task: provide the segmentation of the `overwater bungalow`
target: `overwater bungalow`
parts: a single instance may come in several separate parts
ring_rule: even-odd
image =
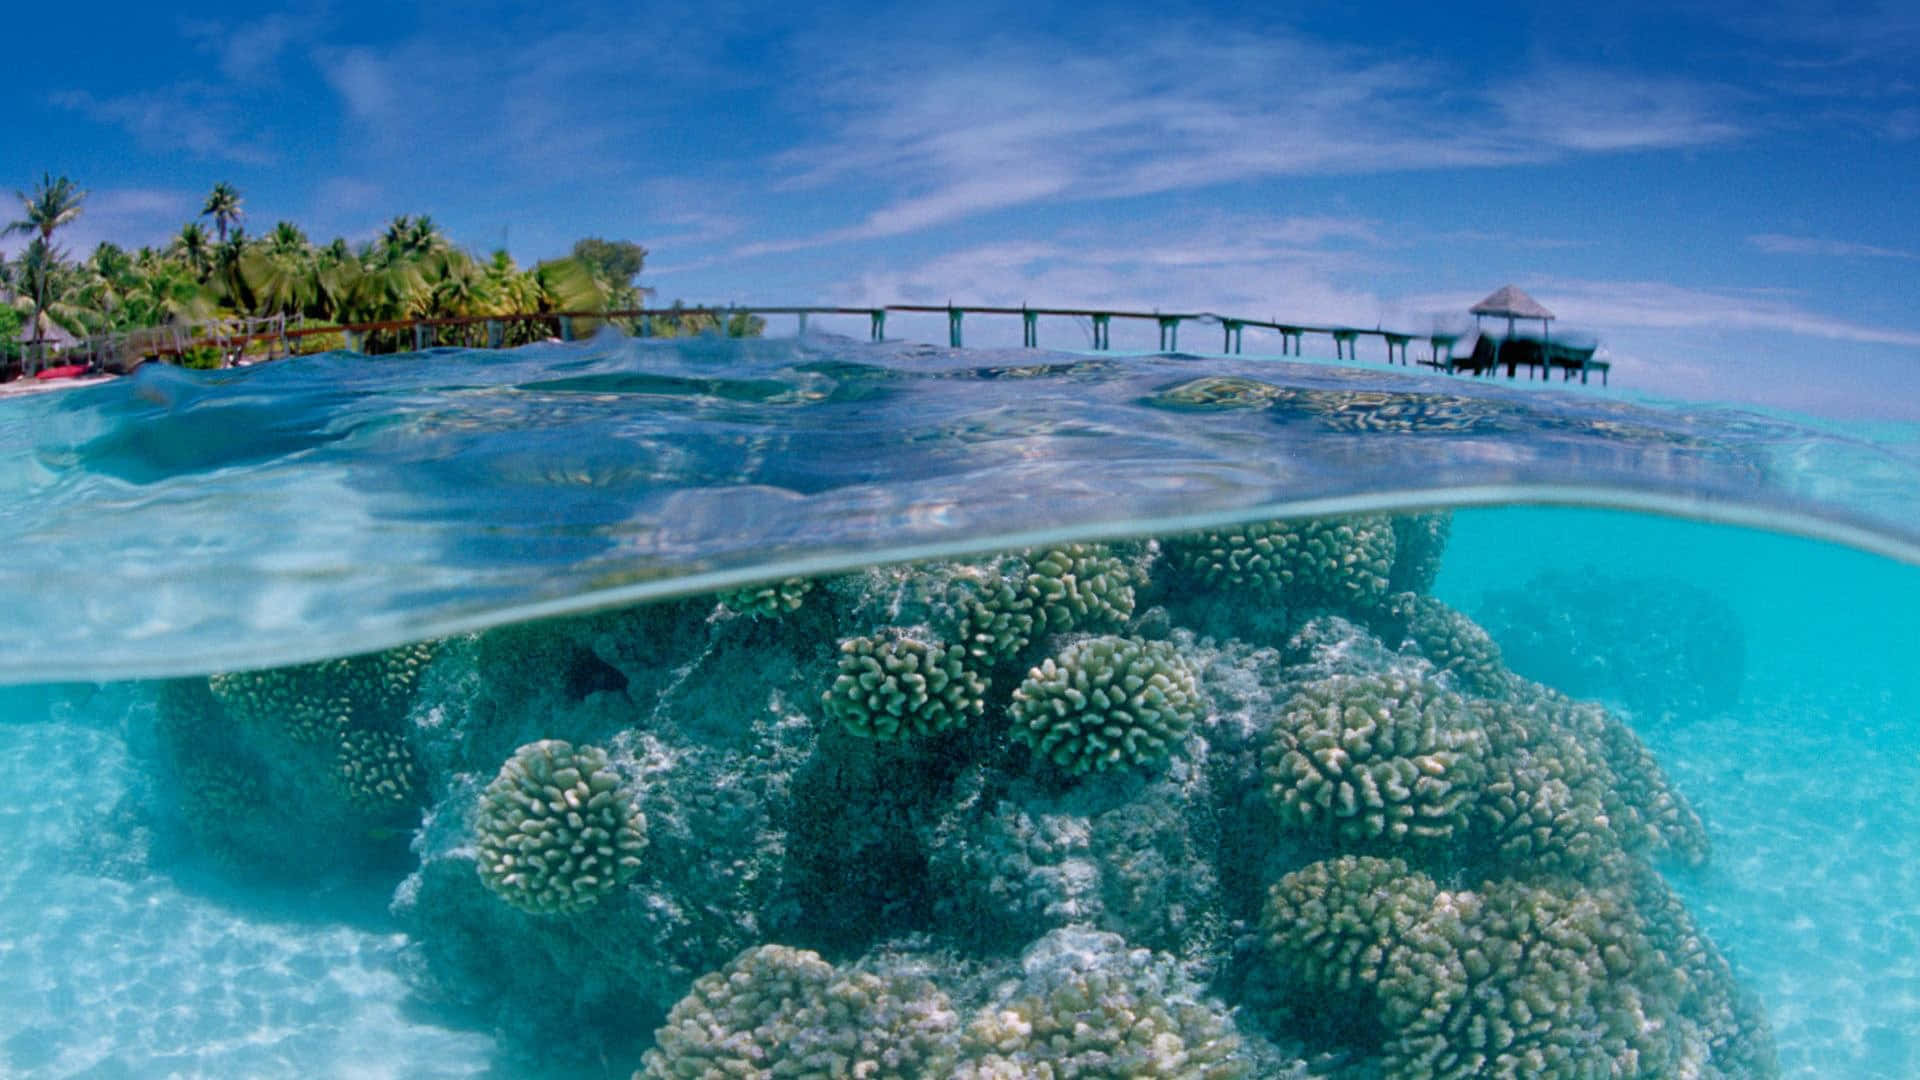
[[[1587,334],[1552,335],[1550,324],[1557,316],[1517,287],[1509,283],[1470,308],[1475,318],[1475,330],[1455,342],[1446,362],[1447,370],[1475,374],[1504,374],[1511,379],[1524,369],[1530,379],[1536,368],[1544,380],[1557,368],[1565,381],[1578,374],[1583,384],[1596,371],[1606,383],[1610,363],[1594,359],[1599,342]],[[1487,318],[1505,319],[1504,332],[1484,326]],[[1538,330],[1522,329],[1521,322],[1538,322]]]

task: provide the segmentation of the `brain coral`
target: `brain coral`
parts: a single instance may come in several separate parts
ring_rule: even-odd
[[[1439,669],[1453,673],[1461,690],[1480,696],[1498,696],[1506,690],[1511,677],[1502,660],[1500,649],[1488,634],[1468,617],[1434,597],[1408,592],[1395,595],[1387,605],[1403,625],[1405,638]]]
[[[1246,590],[1256,599],[1266,601],[1303,598],[1345,606],[1370,607],[1386,595],[1396,550],[1395,532],[1388,518],[1373,515],[1338,518],[1253,523],[1172,538],[1162,543],[1162,552],[1172,568],[1208,588]]]
[[[479,874],[486,886],[509,904],[533,914],[573,913],[586,909],[634,873],[646,841],[646,820],[622,787],[603,750],[544,739],[518,748],[483,792],[475,822]]]
[[[747,949],[722,970],[699,978],[688,995],[675,1005],[633,1080],[681,1078],[861,1077],[882,1080],[952,1075],[958,1019],[944,994],[924,980],[840,972],[815,953],[774,944]]]
[[[1151,764],[1165,757],[1201,714],[1203,708],[1194,673],[1171,644],[1105,635],[1075,642],[1034,668],[1014,693],[1009,712],[1014,721],[1013,736],[1056,765],[1076,774]]]
[[[1438,574],[1451,528],[1452,516],[1450,510],[1397,516],[1390,520],[1396,541],[1396,552],[1388,587],[1390,591],[1425,593],[1430,590]]]
[[[802,578],[788,578],[780,581],[725,591],[719,594],[719,601],[734,611],[744,614],[772,617],[797,610],[803,605],[805,595],[811,590],[812,581]]]
[[[1483,773],[1487,741],[1464,700],[1416,674],[1336,675],[1302,686],[1284,705],[1262,757],[1269,799],[1285,824],[1296,828],[1322,830],[1345,842],[1444,840],[1465,824]]]
[[[209,688],[228,712],[244,722],[276,726],[297,743],[331,742],[357,720],[363,724],[397,715],[410,703],[421,673],[437,652],[437,642],[423,642],[378,653],[272,669],[216,674],[208,679]]]
[[[1272,889],[1263,924],[1269,954],[1303,1012],[1372,1018],[1365,1049],[1380,1052],[1381,1073],[1390,1080],[1633,1077],[1772,1075],[1770,1047],[1751,1015],[1730,1006],[1710,964],[1697,963],[1664,946],[1670,929],[1647,917],[1632,887],[1587,890],[1564,882],[1489,881],[1476,891],[1439,889],[1433,880],[1395,860],[1345,856],[1291,873]]]
[[[927,735],[964,725],[984,711],[985,680],[969,668],[963,650],[917,639],[894,629],[879,637],[853,637],[840,643],[839,675],[823,696],[824,712],[851,734],[886,741]]]
[[[1126,949],[1118,935],[1061,929],[1040,940],[1023,959],[1027,977],[1000,1000],[983,1008],[967,1028],[963,1044],[966,1060],[955,1076],[961,1080],[1011,1080],[1031,1078],[1166,1078],[1170,1080],[1230,1080],[1250,1074],[1250,1062],[1238,1053],[1242,1043],[1226,1015],[1198,1001],[1173,966],[1146,949]]]
[[[1131,617],[1134,609],[1136,576],[1132,567],[1104,544],[1068,544],[1032,554],[1023,590],[1032,603],[1036,621],[1050,633],[1118,626]]]
[[[1044,615],[1036,611],[1036,600],[1026,589],[1025,575],[1013,579],[1001,565],[988,567],[960,566],[955,568],[949,586],[951,602],[960,613],[958,638],[970,657],[988,666],[1015,657],[1030,644]]]
[[[421,796],[422,775],[410,748],[401,736],[392,732],[355,728],[342,736],[337,757],[337,778],[349,801],[362,810],[377,812],[405,809]]]

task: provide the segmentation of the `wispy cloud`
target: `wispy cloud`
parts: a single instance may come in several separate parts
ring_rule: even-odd
[[[808,82],[812,111],[833,117],[826,135],[781,157],[792,188],[872,184],[884,194],[858,223],[804,238],[744,249],[742,255],[902,234],[1008,207],[1155,194],[1288,176],[1353,174],[1535,162],[1575,154],[1693,146],[1737,138],[1742,128],[1727,118],[1727,94],[1678,78],[1555,68],[1492,86],[1476,85],[1472,74],[1436,61],[1373,52],[1278,31],[1258,35],[1192,23],[1062,54],[1057,42],[994,41],[960,54],[909,49],[845,58]]]
[[[1553,65],[1496,88],[1491,95],[1512,135],[1541,144],[1579,152],[1609,152],[1686,147],[1726,141],[1741,135],[1741,128],[1726,117],[1732,113],[1725,103],[1726,92],[1689,80]]]
[[[323,28],[322,20],[315,16],[286,13],[273,13],[248,21],[230,21],[195,19],[184,20],[181,25],[183,34],[203,51],[214,57],[222,74],[231,80],[247,83],[271,82],[288,53],[298,41],[318,34]]]
[[[899,302],[1016,305],[1031,302],[1050,305],[1198,311],[1355,325],[1400,324],[1401,313],[1381,301],[1371,287],[1342,284],[1347,280],[1368,280],[1397,268],[1381,261],[1375,223],[1352,219],[1294,218],[1266,220],[1211,220],[1193,229],[1137,228],[1103,236],[1072,229],[1043,240],[982,244],[896,267],[873,269],[843,281],[830,290],[835,299],[853,305]]]
[[[183,151],[200,157],[221,159],[244,165],[269,165],[275,159],[266,142],[229,92],[203,83],[189,82],[142,92],[103,98],[81,90],[58,91],[50,96],[53,104],[100,122],[121,127],[149,149],[172,153]]]
[[[1528,288],[1565,323],[1606,332],[1613,328],[1777,332],[1812,338],[1913,348],[1920,347],[1920,330],[1867,324],[1809,309],[1797,294],[1781,290],[1749,290],[1696,288],[1655,281],[1599,281],[1547,278]],[[1413,304],[1435,310],[1461,310],[1479,298],[1443,292],[1413,298]]]
[[[1757,234],[1748,237],[1748,243],[1761,251],[1776,254],[1907,259],[1920,259],[1920,252],[1874,245],[1784,234]]]
[[[200,204],[195,193],[159,188],[110,188],[90,190],[85,198],[80,216],[57,236],[58,246],[71,253],[84,256],[102,241],[111,241],[124,247],[162,243],[181,224],[197,215]],[[18,238],[12,238],[0,246],[0,250],[16,251],[23,242]]]

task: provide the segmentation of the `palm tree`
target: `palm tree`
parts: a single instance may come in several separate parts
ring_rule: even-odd
[[[216,227],[218,239],[222,245],[226,242],[229,226],[243,219],[242,198],[238,190],[228,183],[220,182],[214,185],[201,211],[201,217],[212,217]]]
[[[170,246],[169,253],[179,258],[197,279],[204,281],[210,273],[213,265],[211,248],[204,230],[197,222],[186,223]]]
[[[21,202],[24,216],[9,223],[0,235],[36,234],[35,241],[40,247],[33,254],[40,271],[34,275],[35,299],[31,325],[35,328],[37,338],[48,303],[48,289],[51,266],[59,261],[60,253],[53,243],[53,235],[57,229],[71,223],[80,215],[87,194],[64,175],[57,178],[43,172],[43,178],[32,194],[15,191]]]

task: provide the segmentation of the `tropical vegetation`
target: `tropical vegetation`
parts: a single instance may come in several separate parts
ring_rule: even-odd
[[[502,249],[484,257],[456,245],[428,215],[397,215],[371,240],[355,245],[340,237],[318,245],[297,224],[283,219],[259,234],[248,233],[242,192],[227,182],[213,186],[198,220],[185,223],[166,246],[129,249],[105,241],[81,259],[57,244],[58,235],[83,212],[87,193],[67,177],[47,174],[29,191],[16,192],[20,209],[3,233],[29,238],[14,257],[0,259],[0,362],[46,351],[38,342],[158,328],[190,332],[215,320],[282,317],[292,326],[371,324],[468,317],[501,317],[499,344],[517,344],[553,333],[552,324],[511,317],[563,312],[608,312],[642,308],[652,291],[637,284],[648,251],[636,243],[591,237],[578,241],[568,255],[523,267]],[[722,326],[710,313],[690,312],[648,320],[648,331],[662,335],[712,330],[737,335],[759,333],[761,321],[738,316]],[[491,344],[485,325],[451,324],[432,328],[434,344]],[[353,343],[369,352],[413,347],[413,337],[387,328],[362,334]],[[343,343],[337,336],[323,339],[321,347]]]

